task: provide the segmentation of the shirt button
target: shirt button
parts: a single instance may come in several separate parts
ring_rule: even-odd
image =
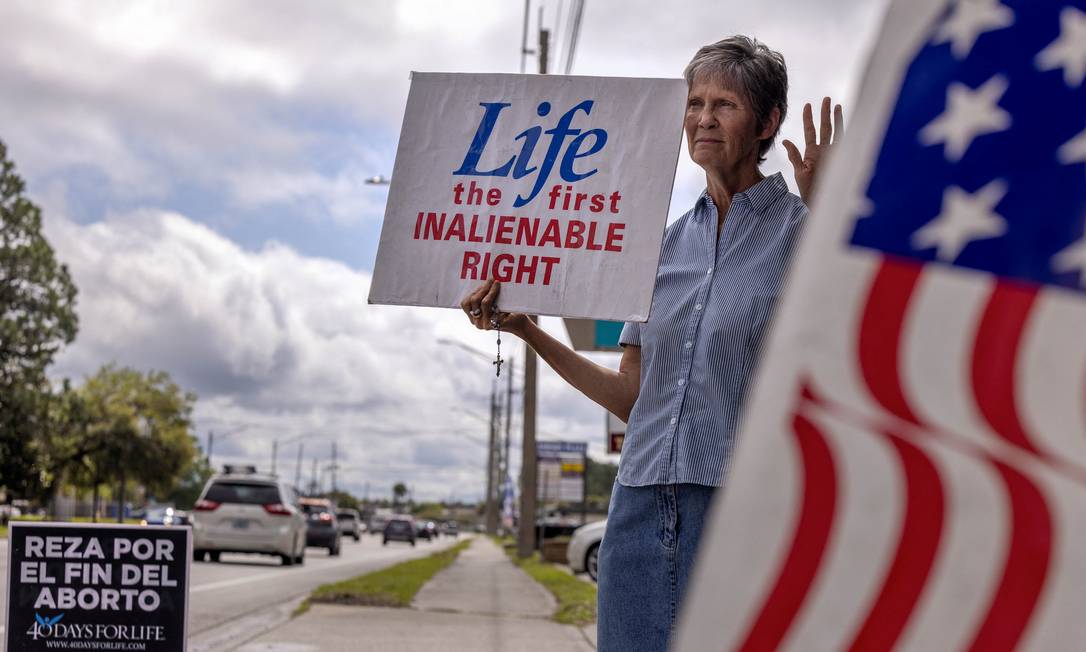
[[[690,341],[686,341],[684,345],[686,349],[690,349],[692,346],[692,342]]]
[[[695,309],[696,311],[700,311],[702,309],[703,305],[700,303],[699,303],[695,305]]]
[[[684,386],[686,382],[685,379],[679,379],[678,381],[678,385],[681,387]]]
[[[670,423],[671,425],[675,425],[677,422],[677,418],[673,417],[670,419]]]

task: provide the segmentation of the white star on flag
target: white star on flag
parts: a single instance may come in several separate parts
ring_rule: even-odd
[[[975,193],[971,194],[956,186],[950,186],[944,191],[941,214],[915,232],[910,241],[915,250],[937,247],[936,255],[938,259],[949,262],[955,260],[967,244],[975,240],[1002,236],[1007,230],[1006,220],[993,210],[1007,192],[1007,184],[999,178],[990,182]]]
[[[1044,71],[1063,67],[1064,81],[1071,87],[1080,86],[1086,76],[1086,14],[1077,8],[1068,6],[1063,9],[1060,16],[1061,35],[1039,53],[1035,60],[1038,69]]]
[[[944,143],[944,154],[949,161],[956,162],[960,160],[974,139],[979,136],[1008,129],[1012,121],[1010,114],[997,105],[1007,88],[1008,82],[1002,75],[995,75],[976,90],[958,82],[951,82],[947,92],[947,109],[919,132],[920,142],[925,145]]]
[[[1083,238],[1057,253],[1052,262],[1052,269],[1057,272],[1067,272],[1078,271],[1079,275],[1079,284],[1086,287],[1086,235]]]
[[[959,60],[966,58],[980,35],[986,32],[1009,27],[1014,23],[1014,12],[997,0],[959,0],[955,5],[952,15],[941,24],[935,34],[933,43],[937,44],[951,42],[951,53]]]
[[[1060,162],[1067,165],[1083,162],[1086,162],[1086,130],[1084,130],[1076,136],[1061,146],[1057,152],[1057,157]]]

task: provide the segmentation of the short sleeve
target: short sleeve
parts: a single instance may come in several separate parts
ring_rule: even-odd
[[[619,338],[620,345],[630,345],[641,346],[641,324],[638,322],[625,322]]]

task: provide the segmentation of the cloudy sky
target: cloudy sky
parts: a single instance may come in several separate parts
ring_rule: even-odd
[[[364,184],[365,177],[391,173],[411,71],[519,72],[523,3],[506,0],[399,0],[392,2],[37,2],[16,0],[0,3],[0,135],[45,216],[47,235],[79,285],[80,333],[52,370],[57,377],[84,378],[106,362],[165,371],[199,396],[195,420],[202,443],[216,430],[215,461],[271,463],[272,441],[280,440],[278,469],[293,474],[300,441],[304,443],[304,482],[317,456],[324,465],[337,442],[341,485],[359,494],[387,495],[393,482],[406,481],[421,499],[475,499],[483,493],[487,401],[493,375],[485,359],[436,341],[445,337],[491,353],[494,336],[472,331],[463,315],[449,310],[382,307],[365,304],[388,188]],[[697,47],[734,33],[751,34],[783,53],[789,65],[791,111],[782,135],[801,142],[800,106],[828,94],[847,103],[854,97],[887,0],[735,0],[670,2],[587,0],[571,72],[579,75],[677,77]],[[589,441],[591,455],[604,459],[604,412],[545,369],[540,373],[540,438]],[[551,71],[565,69],[570,0],[532,0],[531,31],[537,28],[539,7],[552,34]],[[682,154],[672,197],[672,218],[687,209],[704,185],[703,175]],[[779,145],[762,169],[791,171]],[[544,328],[565,339],[560,319],[543,318]],[[600,361],[617,366],[617,355],[600,355]],[[520,455],[514,439],[514,474]]]

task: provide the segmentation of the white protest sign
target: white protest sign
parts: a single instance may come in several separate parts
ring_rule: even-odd
[[[504,283],[499,301],[501,310],[571,317],[642,321],[647,320],[680,143],[687,85],[681,80],[487,74],[413,74],[370,292],[370,303],[456,308],[467,293],[492,277]]]
[[[1078,650],[1086,639],[1086,408],[1086,234],[1086,92],[1081,31],[1086,12],[1063,1],[896,0],[892,4],[862,87],[852,126],[826,171],[744,418],[736,459],[708,524],[677,635],[676,650]]]

